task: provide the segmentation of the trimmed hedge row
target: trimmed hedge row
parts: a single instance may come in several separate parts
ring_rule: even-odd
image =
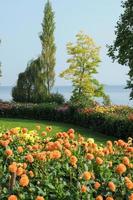
[[[128,137],[132,137],[133,139],[133,121],[128,119],[125,115],[125,117],[121,116],[113,115],[105,113],[91,112],[93,113],[83,113],[79,111],[73,107],[60,107],[56,105],[49,104],[47,105],[16,105],[0,107],[0,117],[7,118],[16,118],[31,119],[44,120],[62,122],[70,123],[82,126],[82,127],[91,128],[104,134],[109,135],[115,136],[117,138],[127,139]]]

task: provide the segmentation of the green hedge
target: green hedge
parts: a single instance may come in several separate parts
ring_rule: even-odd
[[[126,139],[129,137],[133,137],[133,121],[128,119],[126,115],[125,117],[118,115],[110,115],[112,114],[94,112],[87,114],[89,113],[83,113],[71,106],[64,106],[60,107],[55,104],[43,104],[37,105],[33,104],[29,105],[24,104],[22,105],[14,105],[16,104],[8,106],[0,107],[0,117],[9,118],[14,118],[33,119],[42,120],[55,121],[62,122],[71,123],[79,125],[83,127],[92,128],[96,131],[98,131],[104,134],[109,135],[115,136],[117,138],[121,138]]]

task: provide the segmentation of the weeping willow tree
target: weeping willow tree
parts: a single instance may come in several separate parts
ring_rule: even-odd
[[[45,82],[47,93],[47,95],[49,95],[54,84],[55,80],[55,72],[54,70],[56,62],[55,56],[56,50],[54,34],[55,27],[54,16],[54,12],[53,12],[51,4],[49,0],[48,0],[45,6],[44,13],[44,18],[42,24],[42,32],[40,36],[40,38],[42,45],[42,56],[41,54],[42,62],[42,67],[43,75],[45,78],[46,82]]]
[[[36,103],[43,102],[45,98],[46,94],[46,89],[44,86],[44,78],[42,78],[41,69],[41,61],[40,57],[34,60],[31,60],[28,64],[26,69],[25,72],[19,74],[17,82],[17,85],[13,88],[12,93],[13,100],[17,102],[29,102]]]

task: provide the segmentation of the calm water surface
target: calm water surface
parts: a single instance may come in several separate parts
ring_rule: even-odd
[[[124,89],[124,86],[105,86],[106,95],[107,93],[110,97],[113,104],[124,105],[133,105],[133,101],[129,101],[129,96],[130,90]],[[5,101],[10,101],[12,100],[11,93],[12,87],[10,86],[0,86],[0,99],[4,100]],[[64,96],[67,101],[70,97],[72,92],[72,87],[70,86],[57,86],[53,88],[54,93],[55,92],[58,92],[64,95]],[[99,101],[100,103],[100,98]]]

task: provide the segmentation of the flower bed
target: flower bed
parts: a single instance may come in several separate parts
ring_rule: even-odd
[[[0,105],[0,117],[4,117],[17,118],[44,120],[53,121],[64,122],[68,123],[77,124],[83,127],[92,128],[96,131],[103,133],[103,134],[115,136],[117,138],[121,138],[125,140],[129,137],[133,137],[133,108],[126,106],[97,106],[92,108],[84,109],[79,109],[72,106],[66,105],[58,106],[60,105],[52,104],[9,104],[4,105]]]
[[[105,200],[133,200],[133,146],[132,148],[133,142],[131,137],[127,143],[122,140],[118,140],[113,143],[109,140],[105,146],[98,146],[92,138],[86,139],[80,135],[75,134],[74,130],[70,129],[66,132],[59,132],[51,139],[48,134],[52,131],[52,127],[46,127],[46,130],[40,130],[40,126],[36,126],[36,130],[29,131],[25,128],[15,128],[1,133],[0,138],[0,199],[3,200],[55,200],[88,200]]]

